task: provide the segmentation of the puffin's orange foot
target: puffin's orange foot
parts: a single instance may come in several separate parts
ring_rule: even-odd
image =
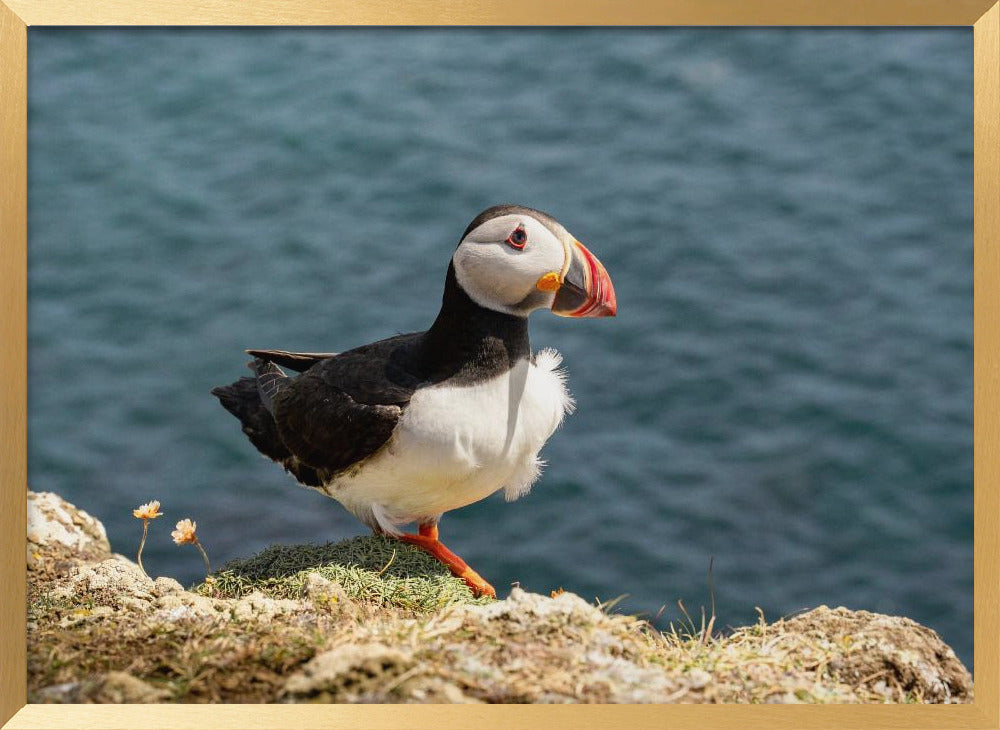
[[[470,588],[475,596],[487,596],[495,599],[497,595],[495,589],[459,557],[440,542],[437,538],[437,527],[433,525],[420,525],[420,534],[402,534],[397,538],[402,541],[417,546],[429,553],[449,568],[454,575],[462,579]]]

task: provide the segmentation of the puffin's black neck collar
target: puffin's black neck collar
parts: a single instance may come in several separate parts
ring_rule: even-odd
[[[424,336],[423,358],[430,380],[437,382],[445,379],[468,383],[486,380],[508,371],[520,360],[530,357],[530,346],[526,318],[485,308],[474,302],[458,283],[453,262],[448,269],[441,309],[434,323]]]

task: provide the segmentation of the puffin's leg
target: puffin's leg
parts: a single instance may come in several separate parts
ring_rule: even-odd
[[[476,597],[485,595],[496,599],[496,590],[463,560],[440,542],[438,538],[438,529],[436,523],[422,523],[419,527],[419,534],[404,533],[397,538],[402,541],[417,546],[429,553],[439,561],[448,567],[454,575],[464,580]]]

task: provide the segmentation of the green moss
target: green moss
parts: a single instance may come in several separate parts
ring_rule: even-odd
[[[379,537],[359,537],[335,543],[295,545],[272,545],[254,556],[229,562],[213,575],[211,581],[192,587],[193,592],[217,598],[239,598],[258,590],[270,598],[302,598],[309,574],[314,573],[340,584],[349,598],[382,607],[396,607],[418,611],[431,611],[457,603],[487,603],[490,599],[476,599],[463,581],[451,575],[450,571],[430,555],[416,547],[391,539]]]

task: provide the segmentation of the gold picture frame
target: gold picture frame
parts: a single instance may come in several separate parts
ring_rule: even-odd
[[[846,727],[889,728],[1000,728],[1000,490],[1000,412],[1000,361],[996,351],[1000,329],[1000,3],[995,0],[838,0],[800,3],[778,0],[741,4],[726,0],[666,0],[615,5],[597,0],[579,0],[575,3],[481,0],[449,4],[438,0],[406,0],[396,3],[328,3],[317,0],[204,0],[200,2],[121,0],[0,0],[0,397],[0,562],[0,720],[5,728],[368,728],[477,727],[699,728],[725,726],[768,729]],[[628,706],[122,705],[26,705],[25,579],[26,467],[27,28],[31,26],[134,25],[505,25],[513,22],[519,25],[953,25],[974,27],[975,169],[974,275],[975,399],[974,455],[975,625],[976,690],[974,704],[958,706],[710,706],[698,705]]]

